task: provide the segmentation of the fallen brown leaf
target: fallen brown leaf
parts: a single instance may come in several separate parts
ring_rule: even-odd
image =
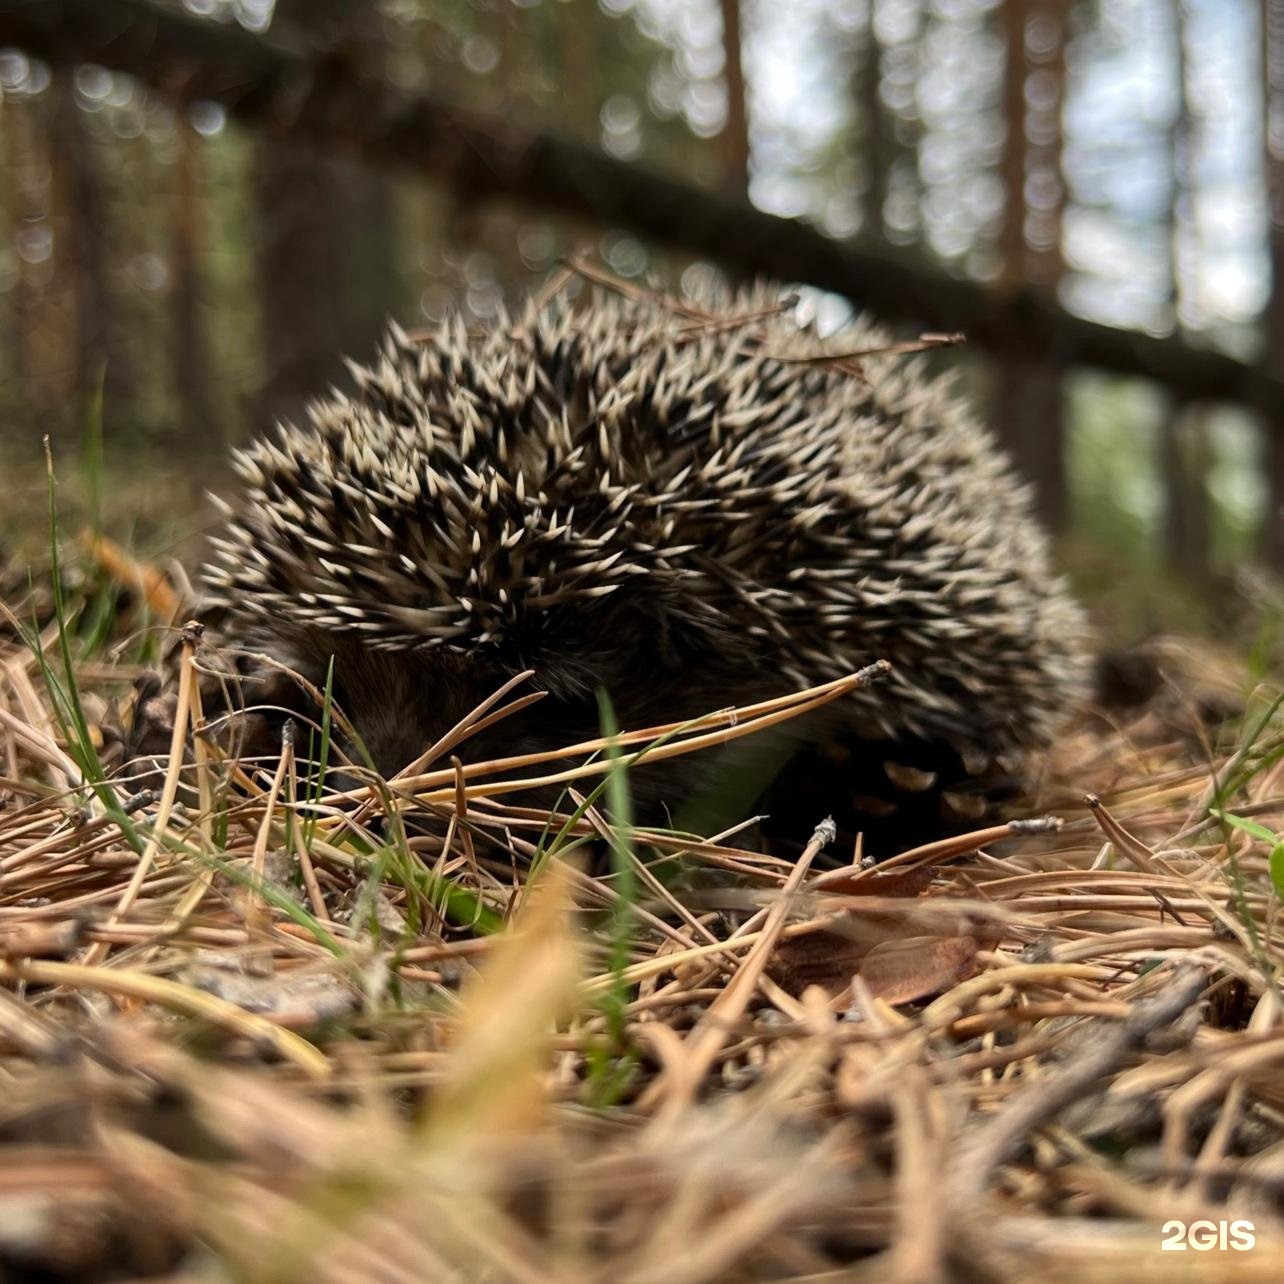
[[[938,993],[971,976],[977,971],[975,960],[980,947],[979,939],[970,935],[951,937],[916,937],[874,946],[860,963],[859,973],[873,996],[894,1005],[909,1002]]]

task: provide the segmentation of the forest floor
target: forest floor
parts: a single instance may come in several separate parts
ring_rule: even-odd
[[[1171,680],[1125,719],[1083,712],[1054,748],[1028,817],[906,852],[875,867],[828,845],[822,819],[799,861],[761,852],[735,833],[709,838],[628,827],[628,770],[636,754],[683,754],[838,698],[856,679],[680,727],[636,729],[559,754],[456,767],[451,757],[468,736],[523,705],[515,683],[393,781],[334,780],[341,711],[323,696],[321,716],[264,759],[236,758],[210,694],[230,668],[199,630],[185,630],[182,584],[102,543],[86,563],[4,578],[0,659],[0,1279],[666,1281],[818,1279],[1276,1279],[1284,1256],[1284,939],[1284,730],[1277,691],[1190,645],[1161,649]],[[536,775],[565,786],[554,815],[512,806],[506,791]],[[157,770],[131,779],[128,749],[145,743]],[[146,676],[158,661],[171,678],[158,693]]]

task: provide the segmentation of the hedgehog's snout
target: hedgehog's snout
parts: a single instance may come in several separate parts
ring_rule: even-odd
[[[365,654],[342,670],[335,664],[334,696],[353,734],[338,734],[338,745],[356,766],[372,766],[386,780],[401,774],[496,693],[508,676],[489,665],[457,657],[451,659],[393,652]],[[422,768],[428,772],[448,768],[453,756],[465,763],[511,757],[561,744],[567,735],[580,738],[579,711],[551,694],[530,709],[515,713],[478,732],[466,734]]]
[[[391,779],[411,766],[433,743],[429,729],[421,725],[403,709],[399,710],[389,705],[359,705],[353,719],[355,737],[343,737],[342,747],[352,763],[365,765],[367,759],[382,778]]]
[[[430,673],[422,673],[397,657],[385,660],[384,672],[361,671],[345,676],[336,673],[334,685],[335,700],[349,729],[337,733],[337,744],[354,766],[372,768],[386,780],[403,773],[451,728],[461,717],[458,684],[451,684]]]

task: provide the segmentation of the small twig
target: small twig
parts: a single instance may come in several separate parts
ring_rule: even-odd
[[[629,769],[644,762],[649,765],[746,736],[813,711],[852,691],[865,688],[891,672],[890,663],[879,661],[848,677],[793,697],[793,703],[773,713],[764,714],[740,723],[735,711],[708,719],[726,724],[718,729],[656,746],[647,744],[638,752],[622,756],[614,764],[608,760],[600,760],[541,776],[475,784],[468,797],[496,797],[515,792],[522,793],[579,779],[607,774],[617,765]],[[407,782],[422,803],[448,802],[454,799],[454,770]],[[466,776],[492,773],[505,766],[512,767],[514,762],[470,763],[462,769]],[[636,742],[637,734],[622,733],[617,743]],[[572,751],[560,751],[549,755],[530,755],[536,757],[564,758]],[[703,725],[707,720],[701,719],[695,724],[681,724],[677,726]],[[605,748],[605,741],[595,743]]]
[[[203,1019],[243,1036],[269,1043],[284,1057],[314,1078],[326,1078],[330,1073],[329,1063],[322,1053],[304,1040],[264,1018],[217,997],[170,980],[133,971],[80,964],[27,960],[12,962],[0,961],[0,981],[29,981],[37,984],[95,990],[154,1003]]]
[[[1040,817],[1017,820],[922,845],[875,864],[857,864],[827,871],[809,883],[808,890],[822,890],[826,887],[884,875],[889,871],[912,865],[924,867],[941,864],[1003,839],[1058,832],[1063,822],[1057,817]]]
[[[110,927],[122,920],[137,899],[143,884],[163,844],[181,776],[187,734],[190,723],[195,680],[194,659],[197,643],[203,631],[203,625],[192,620],[183,630],[179,690],[170,744],[170,757],[159,806],[147,844],[135,867],[134,873],[106,925]],[[111,948],[104,942],[97,942],[89,948],[83,961],[85,966],[92,967],[101,963]]]
[[[297,822],[289,826],[304,885],[307,892],[314,916],[324,925],[332,926],[331,921],[311,856],[304,838],[304,826],[297,821],[298,787],[297,756],[291,752],[288,773],[288,803],[290,812]]]
[[[818,825],[775,903],[771,908],[757,940],[730,982],[708,1009],[701,1023],[686,1041],[680,1074],[675,1083],[672,1073],[657,1081],[664,1089],[660,1115],[670,1122],[690,1104],[710,1067],[729,1036],[733,1025],[746,1010],[777,941],[798,890],[814,858],[837,835],[833,819],[827,818]]]
[[[1173,1022],[1195,1002],[1207,982],[1207,971],[1197,966],[1180,969],[1160,995],[1137,1004],[1129,1019],[1104,1031],[1054,1074],[1045,1076],[1016,1095],[997,1116],[985,1122],[959,1146],[945,1190],[956,1216],[963,1216],[988,1187],[997,1168],[1014,1153],[1031,1130],[1050,1120],[1079,1098],[1100,1088],[1104,1080],[1153,1032]]]
[[[1153,854],[1149,848],[1126,829],[1111,813],[1095,794],[1088,794],[1084,800],[1103,832],[1120,854],[1147,873],[1156,874],[1163,872],[1157,866]]]
[[[858,362],[872,357],[906,355],[948,347],[960,346],[966,342],[966,337],[961,333],[935,334],[924,333],[917,340],[913,340],[877,346],[796,356],[775,353],[763,354],[781,363],[821,365],[853,361]]]
[[[465,861],[471,870],[477,871],[477,859],[468,818],[468,802],[462,762],[458,756],[452,756],[451,762],[455,772],[455,815],[457,819],[457,827]]]

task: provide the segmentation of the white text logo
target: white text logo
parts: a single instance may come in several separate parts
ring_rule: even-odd
[[[1164,1237],[1161,1246],[1164,1250],[1184,1251],[1188,1248],[1200,1251],[1229,1248],[1242,1251],[1252,1249],[1255,1244],[1254,1226],[1251,1221],[1239,1220],[1233,1222],[1200,1220],[1187,1224],[1176,1219],[1164,1223],[1161,1233]]]

